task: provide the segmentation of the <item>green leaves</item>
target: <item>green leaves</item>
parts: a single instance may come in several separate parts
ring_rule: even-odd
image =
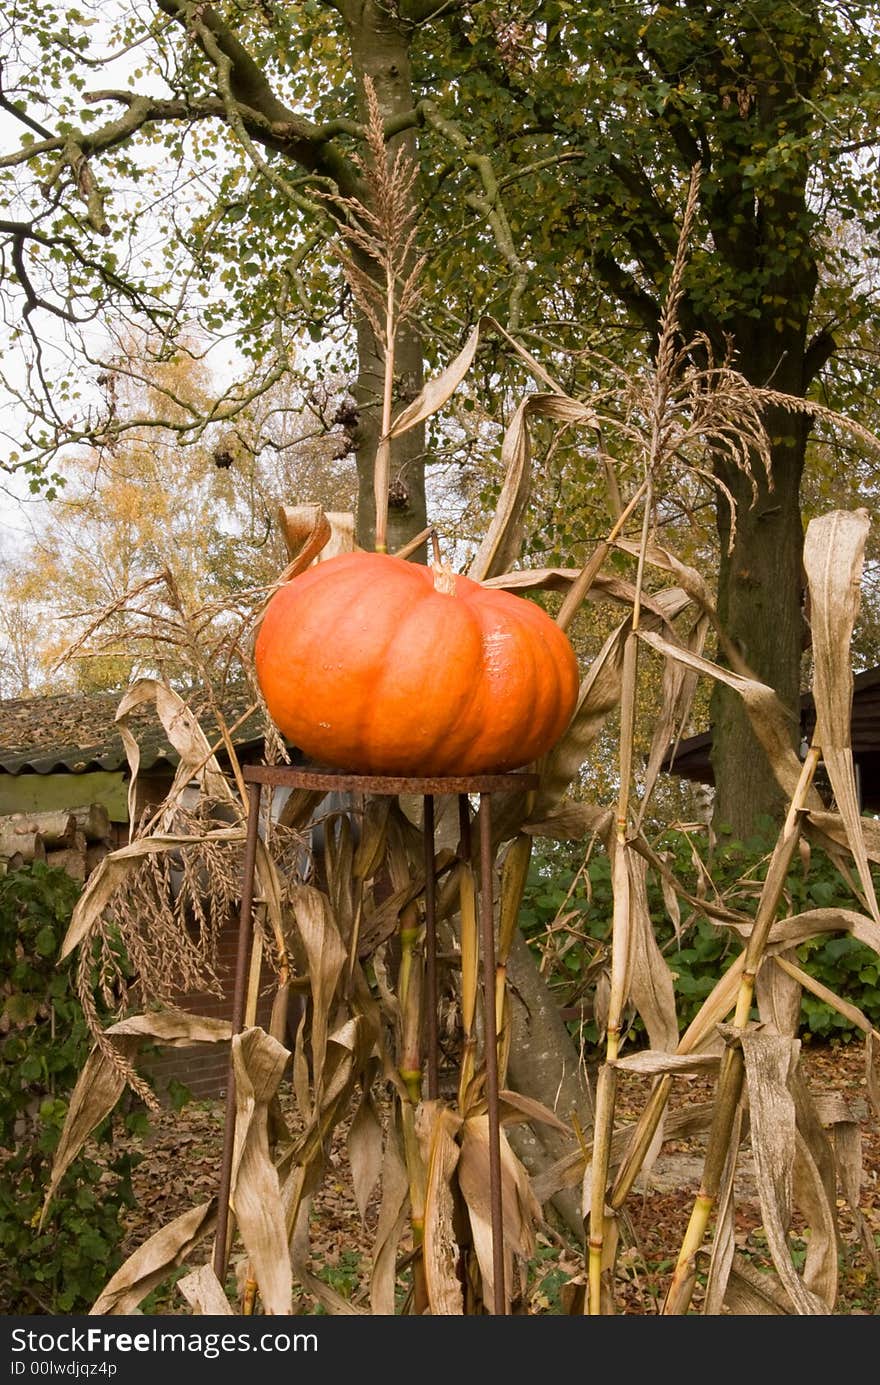
[[[545,969],[561,1007],[571,1005],[594,984],[596,962],[608,940],[612,905],[609,862],[604,850],[594,850],[585,869],[578,848],[537,838],[520,921],[534,951],[543,954]],[[691,1021],[719,978],[739,954],[740,945],[731,932],[693,911],[682,923],[682,939],[677,943],[659,881],[651,871],[648,878],[648,897],[655,934],[672,974],[681,1030]],[[704,887],[706,867],[720,897],[728,905],[751,913],[766,860],[766,842],[758,839],[746,845],[731,844],[698,868],[693,836],[669,830],[663,836],[663,847],[681,886],[697,896]],[[797,948],[799,964],[831,991],[846,997],[880,1028],[880,963],[874,950],[849,934],[814,937]],[[859,908],[842,876],[824,852],[813,849],[807,876],[799,865],[791,871],[785,884],[790,914],[812,907],[846,909]],[[804,1037],[853,1039],[858,1035],[849,1020],[825,1002],[805,992],[802,1000],[801,1031]],[[597,1043],[596,1025],[589,1019],[580,1026],[586,1043]],[[644,1043],[643,1025],[636,1019],[632,1031],[637,1043]]]
[[[87,1029],[67,968],[57,968],[58,951],[79,886],[64,872],[39,863],[0,877],[0,1131],[17,1133],[16,1141],[0,1151],[0,1295],[6,1312],[31,1314],[35,1311],[66,1313],[87,1312],[108,1272],[118,1263],[117,1249],[123,1234],[120,1215],[128,1194],[128,1159],[98,1162],[92,1154],[80,1156],[66,1171],[45,1230],[35,1231],[54,1150],[67,1113],[67,1096],[74,1085],[89,1046]]]

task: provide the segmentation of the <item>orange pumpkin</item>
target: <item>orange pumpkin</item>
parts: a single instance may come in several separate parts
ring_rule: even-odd
[[[284,735],[314,761],[354,772],[390,775],[457,776],[506,771],[528,764],[553,746],[567,725],[576,704],[579,678],[576,657],[566,636],[537,604],[506,592],[485,587],[465,577],[378,553],[354,552],[313,565],[281,587],[268,603],[255,644],[256,673],[271,716]]]

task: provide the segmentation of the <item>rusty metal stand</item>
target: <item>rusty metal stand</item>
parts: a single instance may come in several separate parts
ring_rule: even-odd
[[[419,794],[423,797],[423,832],[425,865],[426,1095],[430,1100],[439,1096],[438,996],[434,848],[436,796],[453,795],[458,797],[462,857],[471,858],[470,797],[479,795],[480,849],[479,919],[489,1140],[490,1203],[493,1247],[494,1313],[503,1316],[508,1310],[504,1270],[503,1216],[500,1147],[500,1124],[495,997],[495,948],[491,795],[537,787],[537,775],[519,772],[461,777],[402,777],[363,775],[321,768],[278,766],[244,766],[243,777],[248,786],[248,816],[231,1031],[234,1036],[243,1028],[246,987],[253,934],[254,877],[263,786],[386,795]],[[225,1280],[229,1249],[229,1212],[235,1116],[234,1071],[230,1056],[213,1268],[222,1284]]]

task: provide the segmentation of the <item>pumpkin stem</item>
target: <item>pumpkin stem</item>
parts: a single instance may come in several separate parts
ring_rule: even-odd
[[[453,596],[456,594],[456,574],[447,564],[440,562],[429,564],[432,572],[435,591]]]

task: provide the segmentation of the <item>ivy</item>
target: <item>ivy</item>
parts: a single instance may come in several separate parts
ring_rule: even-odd
[[[137,1156],[114,1156],[109,1152],[110,1120],[99,1128],[92,1143],[100,1158],[85,1152],[70,1165],[41,1230],[38,1226],[53,1155],[65,1118],[69,1096],[90,1048],[90,1039],[72,981],[72,966],[55,963],[80,887],[63,871],[38,862],[0,877],[0,1165],[0,1299],[7,1314],[67,1314],[87,1312],[109,1276],[120,1263],[124,1210],[133,1203],[130,1175]],[[126,1121],[142,1119],[139,1111]]]
[[[569,844],[536,842],[520,919],[523,930],[535,953],[547,953],[551,985],[562,1008],[583,1004],[585,1019],[571,1022],[585,1044],[598,1044],[600,1037],[591,1011],[597,968],[607,964],[611,930],[612,896],[609,862],[604,852],[596,852],[585,869],[582,850]],[[649,872],[649,905],[656,938],[672,973],[680,1032],[686,1028],[717,981],[739,953],[742,945],[735,934],[683,905],[678,938],[656,878]],[[880,1029],[880,955],[848,934],[828,934],[807,941],[797,948],[797,962],[808,974],[860,1010]],[[753,915],[772,842],[762,831],[745,843],[724,838],[704,864],[725,904]],[[785,888],[785,912],[793,914],[816,908],[862,909],[826,853],[812,851],[807,871],[799,864],[790,869]],[[799,1033],[803,1041],[850,1042],[861,1032],[832,1006],[805,991],[802,998]],[[692,835],[669,829],[656,843],[677,879],[693,895],[700,893]],[[642,1021],[632,1016],[631,1040],[644,1041]]]

